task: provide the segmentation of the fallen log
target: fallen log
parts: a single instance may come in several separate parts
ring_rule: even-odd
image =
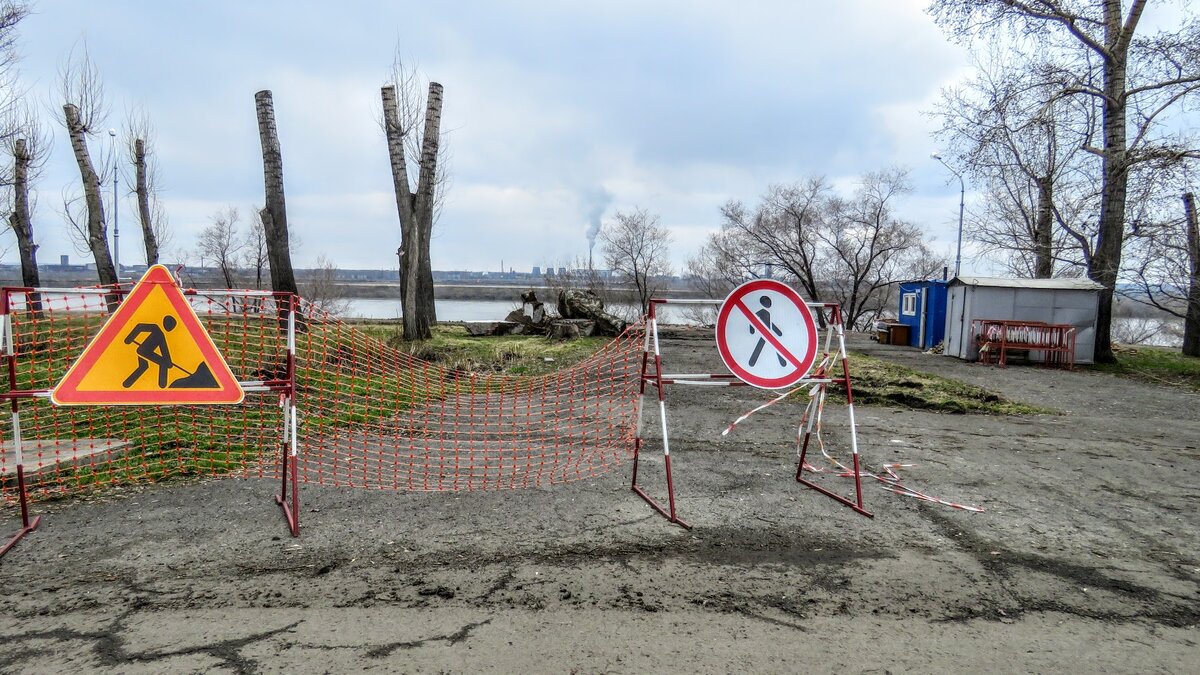
[[[589,290],[566,289],[559,293],[557,307],[561,319],[585,319],[594,322],[594,334],[609,336],[616,336],[624,332],[627,324],[624,320],[605,311],[603,300],[593,292]]]

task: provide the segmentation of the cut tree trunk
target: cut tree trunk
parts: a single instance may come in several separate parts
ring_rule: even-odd
[[[92,163],[86,142],[86,132],[81,121],[79,109],[74,104],[68,103],[63,106],[66,125],[74,156],[80,171],[87,211],[87,233],[88,245],[96,265],[98,278],[101,285],[114,285],[119,282],[108,244],[106,224],[100,192],[100,181]],[[115,305],[110,298],[110,309],[114,309]]]
[[[430,323],[427,316],[418,310],[419,264],[410,264],[410,261],[419,260],[422,246],[416,210],[415,198],[410,189],[404,145],[404,137],[409,130],[403,128],[399,112],[395,86],[386,86],[381,89],[385,135],[387,140],[394,192],[401,228],[401,245],[398,251],[400,276],[403,334],[405,340],[418,340],[431,338]]]
[[[21,266],[23,285],[30,288],[40,287],[40,281],[36,258],[37,245],[34,241],[33,231],[29,207],[28,184],[29,167],[31,160],[26,139],[21,138],[15,141],[13,150],[14,160],[13,184],[14,196],[13,209],[8,219],[17,239]],[[29,308],[36,316],[40,316],[41,308],[40,298],[36,292],[29,297]]]
[[[278,139],[271,91],[264,90],[256,93],[255,98],[264,169],[265,205],[260,214],[263,225],[273,291],[299,295],[290,256],[290,243],[286,212],[281,151]],[[281,320],[286,314],[287,308],[281,305],[279,309]]]
[[[443,102],[443,86],[436,82],[431,82],[428,88],[420,165],[420,173],[416,199],[416,210],[420,231],[420,241],[417,297],[418,309],[430,325],[436,322],[435,301],[430,250],[437,187],[440,179],[438,173],[437,160],[440,141],[440,124]]]
[[[508,330],[512,334],[547,334],[551,330],[552,318],[547,314],[544,303],[538,301],[533,291],[529,291],[521,295],[522,305],[520,309],[514,310],[505,318],[505,322],[516,324],[515,328]]]
[[[136,139],[134,146],[135,183],[138,209],[146,255],[146,264],[150,266],[159,263],[159,246],[153,224],[148,185],[145,143],[144,139]]]
[[[614,336],[620,335],[626,328],[626,322],[618,317],[605,312],[603,302],[594,292],[586,290],[567,289],[560,292],[557,304],[558,311],[562,319],[586,319],[594,322],[596,334]]]

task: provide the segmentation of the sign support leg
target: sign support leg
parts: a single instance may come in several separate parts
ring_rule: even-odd
[[[837,330],[839,355],[842,365],[842,373],[846,392],[853,462],[853,474],[855,481],[855,501],[850,500],[802,477],[805,457],[814,425],[820,423],[816,419],[821,413],[822,405],[825,394],[825,386],[823,383],[814,401],[816,405],[809,418],[806,432],[804,438],[796,478],[798,482],[829,497],[867,517],[873,518],[873,514],[864,508],[863,501],[855,419],[853,404],[853,395],[849,372],[848,357],[845,345],[844,329],[839,308],[833,307],[832,329]]]
[[[633,473],[632,490],[669,521],[687,529],[692,529],[690,525],[678,517],[676,510],[665,403],[665,385],[662,376],[661,352],[657,328],[656,303],[651,302],[650,309],[647,319],[647,333],[643,351],[643,361],[640,388],[637,437],[635,441],[635,459]],[[664,456],[664,467],[669,505],[665,507],[646,493],[637,483],[638,454],[641,446],[642,422],[642,404],[645,398],[645,387],[648,380],[657,388]],[[648,342],[653,337],[654,357],[654,374],[650,375],[647,371],[649,357]]]
[[[28,498],[24,475],[23,456],[19,411],[19,400],[11,397],[12,423],[12,437],[14,449],[21,516],[21,528],[5,543],[0,548],[0,558],[25,536],[38,528],[42,516],[29,517]],[[9,296],[5,292],[0,300],[3,307],[3,314],[0,318],[0,327],[3,331],[4,353],[7,362],[9,391],[14,391],[16,387],[15,352],[11,318],[8,308]]]
[[[299,537],[299,507],[297,467],[297,435],[298,427],[295,400],[295,336],[296,298],[292,295],[288,299],[290,306],[287,325],[287,368],[288,380],[286,386],[287,390],[282,400],[284,412],[283,432],[281,446],[281,493],[274,498],[282,510],[290,532],[293,537]],[[289,504],[288,495],[289,480],[291,484],[291,499]]]

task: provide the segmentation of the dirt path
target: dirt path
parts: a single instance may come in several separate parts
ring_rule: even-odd
[[[1094,671],[1187,672],[1195,669],[1200,608],[1200,424],[1197,395],[1097,375],[1015,367],[1002,370],[865,342],[855,346],[916,368],[984,385],[1013,398],[1063,411],[1060,415],[1009,418],[944,415],[881,407],[859,408],[862,455],[868,466],[900,461],[912,487],[985,508],[977,515],[865,488],[871,521],[793,482],[796,405],[775,406],[727,438],[719,430],[765,397],[751,389],[670,388],[667,401],[680,512],[696,526],[689,532],[664,522],[628,490],[628,470],[591,483],[511,493],[421,494],[304,488],[303,538],[287,538],[268,483],[237,481],[178,484],[117,492],[98,500],[37,505],[44,525],[0,561],[0,672],[221,672],[468,671],[835,672]],[[708,334],[684,331],[666,336],[664,354],[671,372],[716,371],[719,362]],[[845,434],[830,419],[829,442],[841,453]],[[642,474],[653,491],[660,464],[647,462]],[[848,491],[847,480],[826,474],[818,481]],[[17,516],[6,508],[0,531],[9,532]]]

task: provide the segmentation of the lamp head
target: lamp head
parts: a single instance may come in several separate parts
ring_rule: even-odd
[[[108,134],[109,132],[110,137],[115,137],[117,134],[116,130],[112,128],[110,128]]]
[[[930,154],[930,158],[937,160],[942,160],[942,156],[937,152],[935,151]]]

